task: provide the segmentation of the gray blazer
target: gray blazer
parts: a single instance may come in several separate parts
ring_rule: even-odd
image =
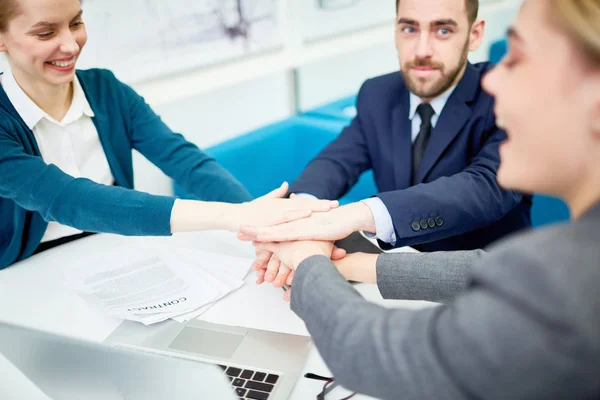
[[[486,253],[481,251],[420,254],[381,254],[377,266],[378,284],[383,297],[450,302],[439,306],[420,310],[388,309],[366,302],[343,278],[327,258],[317,255],[304,261],[294,276],[291,308],[305,321],[319,351],[338,381],[349,389],[384,399],[507,399],[600,398],[600,204],[576,222],[518,235],[495,246]]]

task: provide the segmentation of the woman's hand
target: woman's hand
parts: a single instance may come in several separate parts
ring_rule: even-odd
[[[333,242],[325,241],[297,241],[295,242],[269,243],[261,243],[255,242],[254,244],[257,250],[262,251],[271,252],[279,261],[292,270],[295,271],[300,263],[306,259],[314,255],[323,255],[330,259],[334,247]]]
[[[288,190],[288,184],[284,183],[281,187],[251,202],[240,204],[235,204],[176,199],[171,214],[171,233],[210,230],[226,230],[238,232],[242,225],[249,225],[261,228],[290,222],[309,217],[315,213],[325,213],[338,206],[338,201],[321,200],[297,197],[288,199],[284,198]]]
[[[264,282],[272,283],[276,287],[281,287],[285,285],[291,285],[293,281],[294,272],[292,269],[281,262],[276,255],[269,251],[256,249],[256,259],[251,268],[256,272],[257,278],[256,284],[261,284]],[[334,246],[331,252],[331,258],[333,261],[343,259],[346,255],[346,251]]]
[[[377,284],[377,275],[376,266],[379,255],[378,254],[358,253],[352,253],[354,254],[349,254],[342,258],[332,261],[338,270],[344,277],[347,280],[358,282]]]
[[[250,224],[243,224],[237,237],[241,240],[263,242],[305,241],[309,240],[320,241],[332,241],[344,238],[356,231],[362,230],[375,233],[375,225],[373,216],[368,206],[360,202],[340,207],[326,213],[315,213],[309,218],[297,218],[291,222],[278,224],[258,226]],[[301,199],[295,196],[293,200]]]
[[[295,196],[288,199],[282,198],[287,194],[288,188],[288,183],[283,183],[281,187],[251,202],[240,204],[234,213],[231,222],[230,231],[238,231],[242,225],[247,225],[265,227],[286,223],[309,217],[314,213],[322,212],[327,212],[338,207],[338,201],[322,200],[298,197]]]

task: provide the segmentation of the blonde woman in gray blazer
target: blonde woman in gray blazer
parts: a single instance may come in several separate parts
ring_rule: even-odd
[[[508,139],[502,146],[498,179],[503,187],[526,192],[540,192],[562,197],[568,203],[574,222],[514,236],[482,252],[380,255],[352,255],[335,263],[331,263],[332,244],[324,241],[281,242],[296,239],[322,240],[319,234],[337,223],[324,217],[318,230],[306,220],[274,228],[246,228],[241,235],[254,239],[259,250],[274,252],[280,261],[295,271],[291,293],[291,308],[305,321],[319,351],[339,383],[352,390],[385,399],[503,399],[600,398],[600,0],[526,0],[509,34],[510,51],[501,64],[484,78],[484,88],[495,97],[498,122],[507,130]],[[419,310],[388,309],[366,302],[344,278],[376,282],[384,297],[444,301],[440,306]],[[399,7],[407,6],[405,18],[410,18],[410,5],[415,1],[437,3],[432,0],[401,0]]]

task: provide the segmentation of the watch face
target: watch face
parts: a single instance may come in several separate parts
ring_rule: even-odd
[[[332,9],[350,7],[355,5],[358,4],[359,0],[319,0],[318,2],[319,8],[324,9]]]

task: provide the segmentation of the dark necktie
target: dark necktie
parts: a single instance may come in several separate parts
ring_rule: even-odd
[[[435,112],[429,103],[422,103],[417,108],[417,112],[421,119],[421,124],[419,133],[414,142],[412,155],[413,159],[412,184],[416,184],[419,167],[426,149],[431,134],[432,128],[431,119]]]

